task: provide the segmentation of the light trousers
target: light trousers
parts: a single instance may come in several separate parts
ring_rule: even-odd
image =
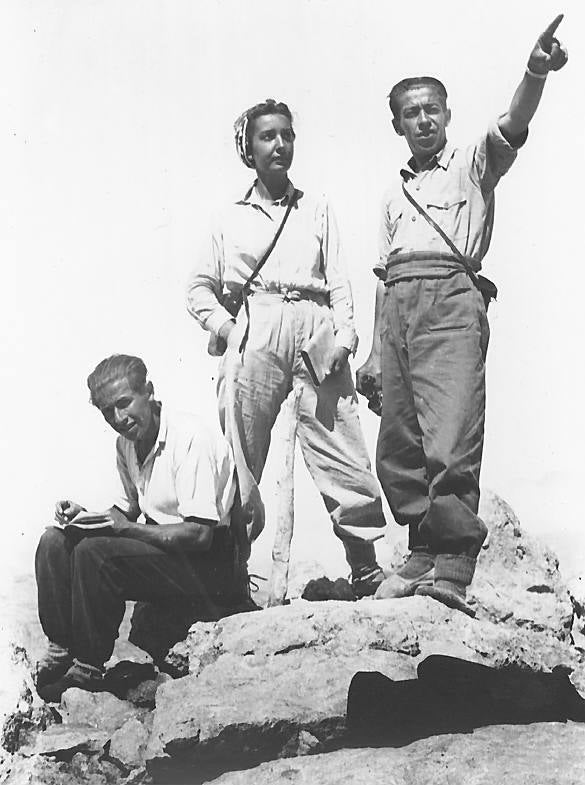
[[[322,298],[289,300],[281,294],[255,293],[250,299],[249,335],[243,352],[228,348],[221,364],[218,385],[218,399],[221,423],[225,434],[234,451],[240,496],[231,521],[239,521],[240,532],[249,545],[264,528],[265,514],[258,484],[261,478],[270,445],[271,431],[282,404],[297,382],[303,386],[299,412],[298,437],[306,465],[321,495],[336,533],[355,556],[347,555],[352,569],[360,567],[359,561],[376,563],[372,541],[382,536],[385,523],[378,484],[371,471],[370,463],[358,416],[358,404],[348,364],[341,373],[329,376],[318,388],[312,382],[299,352],[324,321],[328,321],[333,329],[333,314]],[[241,310],[235,328],[240,336],[244,334],[247,316]]]

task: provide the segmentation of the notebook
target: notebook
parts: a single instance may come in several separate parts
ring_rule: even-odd
[[[51,524],[57,528],[62,528],[71,527],[80,530],[95,530],[108,528],[112,526],[113,521],[106,513],[92,513],[82,511],[74,518],[66,524]]]
[[[335,347],[335,338],[333,328],[329,321],[324,321],[301,351],[301,356],[315,385],[319,386],[328,375],[329,375]]]

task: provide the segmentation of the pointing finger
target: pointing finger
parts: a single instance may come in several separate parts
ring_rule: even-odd
[[[561,13],[550,23],[543,33],[543,37],[552,38],[557,29],[565,15]]]

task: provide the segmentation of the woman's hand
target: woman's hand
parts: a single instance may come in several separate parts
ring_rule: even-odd
[[[330,369],[330,374],[338,374],[347,366],[350,350],[345,347],[337,347],[334,351]]]

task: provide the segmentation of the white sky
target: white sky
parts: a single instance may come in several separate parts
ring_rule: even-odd
[[[585,216],[578,186],[584,179],[583,37],[585,14],[576,0],[560,8],[541,1],[472,3],[462,1],[403,3],[338,0],[168,2],[149,0],[4,0],[0,9],[1,250],[3,259],[1,377],[3,404],[4,553],[8,564],[3,577],[32,569],[32,550],[57,498],[69,496],[91,507],[108,506],[114,468],[114,436],[89,404],[84,378],[99,360],[116,350],[144,356],[159,396],[174,405],[215,415],[214,380],[216,361],[205,355],[206,337],[184,308],[184,283],[198,245],[203,241],[212,209],[246,189],[250,177],[233,152],[232,121],[246,106],[270,96],[288,102],[296,116],[297,143],[292,178],[300,188],[327,192],[336,208],[355,296],[360,345],[354,371],[368,353],[371,333],[377,226],[381,194],[408,155],[404,141],[393,134],[384,95],[405,74],[434,73],[446,82],[453,116],[449,139],[464,144],[483,131],[488,121],[506,109],[537,35],[559,11],[567,12],[558,34],[571,50],[566,70],[551,76],[526,147],[498,189],[495,233],[484,270],[499,283],[501,297],[490,313],[492,336],[488,361],[488,411],[483,483],[510,501],[526,527],[555,547],[568,573],[582,572],[585,537],[581,500],[583,477],[583,272],[579,237]],[[300,462],[297,474],[297,555],[344,564],[317,493]],[[281,451],[272,451],[263,490],[272,513]],[[373,452],[378,420],[364,408],[362,421]],[[258,543],[258,555],[271,547],[270,531]]]

